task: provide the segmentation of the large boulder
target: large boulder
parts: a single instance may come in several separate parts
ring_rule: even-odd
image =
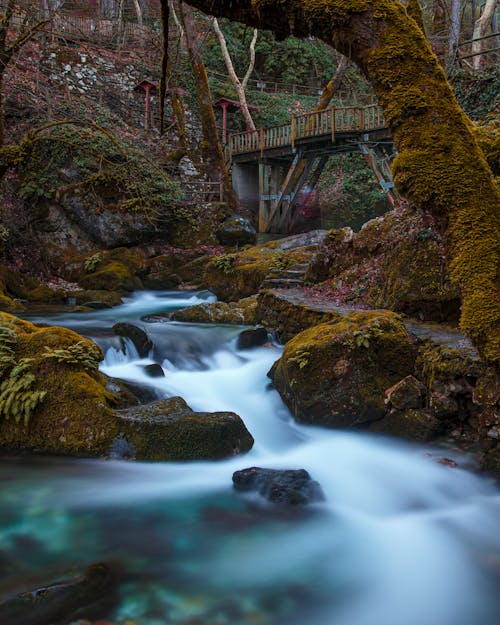
[[[460,312],[460,299],[457,287],[450,282],[444,257],[443,244],[439,231],[430,216],[400,205],[396,209],[368,222],[355,234],[348,228],[330,231],[320,246],[311,263],[306,278],[307,282],[323,284],[315,288],[327,291],[331,301],[335,301],[340,305],[354,305],[372,308],[387,308],[410,315],[422,320],[457,322]]]
[[[121,436],[134,451],[137,460],[178,460],[220,459],[249,451],[253,444],[253,439],[239,416],[231,412],[202,413],[193,411],[180,396],[164,400],[159,400],[147,405],[137,406],[115,412],[120,422]]]
[[[40,327],[4,313],[0,317],[0,349],[2,365],[0,369],[0,447],[14,450],[76,455],[102,456],[106,454],[112,441],[120,432],[112,407],[115,396],[105,388],[106,381],[98,371],[98,365],[103,356],[100,347],[70,330],[53,326]]]
[[[254,244],[256,240],[256,231],[248,219],[239,215],[233,214],[224,220],[216,232],[217,240],[223,245],[232,246],[250,244]]]
[[[382,417],[386,413],[385,390],[412,372],[415,355],[414,347],[402,322],[398,316],[388,311],[348,312],[338,320],[318,325],[303,331],[287,343],[282,356],[273,366],[269,374],[281,396],[298,421],[337,428],[359,427]]]
[[[281,342],[285,343],[299,333],[308,328],[318,324],[336,320],[341,318],[342,312],[332,307],[330,301],[326,305],[314,301],[307,292],[288,289],[272,289],[261,293],[258,298],[256,318],[267,328],[274,331]]]
[[[53,326],[39,327],[5,313],[0,313],[0,449],[57,454],[104,457],[125,447],[117,442],[120,438],[127,443],[128,455],[143,460],[176,460],[217,459],[248,451],[254,442],[240,418],[233,413],[194,413],[180,397],[145,405],[116,411],[114,407],[135,399],[121,392],[116,381],[112,383],[97,371],[102,355],[101,348],[70,330]]]
[[[224,324],[251,325],[256,323],[257,301],[257,296],[253,296],[242,299],[237,302],[223,302],[203,303],[185,308],[174,312],[171,317],[174,321],[179,321],[197,323],[213,323]]]
[[[324,501],[325,496],[318,482],[313,480],[308,472],[304,469],[296,470],[278,470],[253,467],[247,469],[236,471],[232,477],[234,488],[241,492],[256,492],[273,504],[302,505]]]

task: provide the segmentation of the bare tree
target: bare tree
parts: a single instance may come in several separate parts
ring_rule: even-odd
[[[240,81],[235,71],[233,63],[229,53],[224,35],[219,25],[217,18],[213,19],[213,26],[219,40],[222,53],[228,72],[230,78],[237,92],[241,110],[247,125],[247,129],[253,131],[256,129],[247,103],[245,90],[249,79],[253,71],[255,63],[255,46],[258,34],[258,30],[254,29],[252,40],[250,46],[250,62],[243,81]]]
[[[459,42],[461,26],[461,5],[460,0],[451,0],[450,17],[450,23],[448,45],[447,59],[446,66],[448,71],[452,68],[455,63]]]
[[[483,58],[482,52],[484,48],[484,40],[482,39],[486,34],[487,30],[491,23],[499,0],[486,0],[486,3],[480,16],[476,21],[474,25],[472,49],[472,52],[476,54],[473,58],[473,66],[475,70],[480,69]]]

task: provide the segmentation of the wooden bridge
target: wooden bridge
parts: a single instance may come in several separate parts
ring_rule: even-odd
[[[322,111],[293,115],[288,124],[229,135],[225,151],[226,163],[232,171],[233,185],[242,205],[259,212],[259,232],[287,233],[293,222],[297,201],[301,189],[306,182],[310,188],[314,188],[330,154],[361,150],[383,189],[393,201],[394,192],[390,169],[390,160],[393,150],[392,138],[384,120],[381,108],[377,105],[364,106],[334,107]]]

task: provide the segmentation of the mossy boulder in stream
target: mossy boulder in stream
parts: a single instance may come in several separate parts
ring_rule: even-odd
[[[258,296],[253,296],[242,299],[237,302],[232,302],[228,303],[224,302],[203,303],[178,310],[173,313],[171,318],[176,321],[190,322],[195,323],[214,323],[244,325],[254,325],[257,321],[257,308]]]
[[[116,412],[120,422],[121,439],[127,443],[128,448],[133,450],[136,460],[181,460],[220,459],[249,451],[253,445],[253,439],[239,416],[231,412],[218,412],[212,413],[194,412],[181,397],[173,397],[165,400],[159,400],[146,405],[136,406]]]
[[[117,440],[126,440],[134,451],[128,456],[143,460],[178,460],[217,459],[247,451],[252,447],[253,439],[238,416],[233,413],[194,413],[180,397],[124,410],[116,411],[112,407],[123,403],[123,397],[118,397],[106,388],[108,380],[98,372],[98,365],[102,357],[101,349],[91,341],[68,329],[56,327],[40,327],[5,313],[0,313],[0,449],[80,456],[108,456],[116,447]]]
[[[113,439],[118,433],[118,426],[111,407],[114,396],[105,389],[105,381],[97,369],[102,353],[98,346],[70,330],[57,327],[40,327],[4,313],[0,317],[0,349],[2,365],[0,372],[1,387],[0,447],[26,451],[35,451],[76,455],[104,455]]]
[[[368,312],[350,312],[336,320],[306,329],[287,343],[282,356],[272,368],[269,374],[281,396],[298,421],[323,425],[336,428],[359,427],[382,417],[385,412],[385,390],[412,371],[415,355],[413,346],[402,322],[397,315],[388,311],[372,311]]]

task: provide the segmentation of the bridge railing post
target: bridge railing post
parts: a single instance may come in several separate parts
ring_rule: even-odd
[[[293,150],[295,148],[296,130],[295,116],[292,112],[291,119],[291,146]]]
[[[331,135],[331,138],[332,144],[335,143],[335,107],[331,107],[330,112]]]

